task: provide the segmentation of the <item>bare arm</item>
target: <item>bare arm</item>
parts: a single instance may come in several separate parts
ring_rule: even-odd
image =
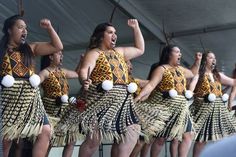
[[[150,81],[148,80],[137,79],[141,88],[145,87],[148,83]]]
[[[233,102],[235,98],[236,92],[236,87],[233,87],[231,90],[228,103],[228,107],[231,111],[233,103]]]
[[[79,77],[81,82],[83,82],[83,80],[85,80],[89,77],[87,76],[88,74],[88,70],[90,67],[90,71],[89,75],[90,75],[96,64],[96,61],[99,56],[99,53],[95,50],[97,49],[93,49],[93,50],[88,51],[90,52],[86,52],[85,57],[84,55],[83,61],[80,68],[79,73]]]
[[[142,89],[140,93],[135,99],[136,103],[138,101],[142,101],[146,100],[151,93],[160,82],[162,79],[164,71],[164,68],[163,67],[160,67],[156,68],[153,72],[150,80],[146,86]]]
[[[193,65],[192,65],[190,69],[193,74],[194,75],[198,74],[199,69],[201,62],[202,57],[202,53],[201,52],[197,52],[195,55],[195,61]]]
[[[39,72],[40,82],[41,83],[46,79],[48,78],[49,74],[49,72],[45,69],[43,69],[43,70]]]
[[[195,88],[199,78],[199,75],[198,74],[194,76],[189,85],[189,90],[193,92]]]
[[[75,70],[79,75],[80,68],[81,68],[84,56],[84,54],[82,54],[81,53],[79,62]]]
[[[64,69],[61,69],[65,72],[66,78],[78,78],[78,73],[75,71],[62,68]]]
[[[183,69],[185,78],[188,79],[190,79],[194,77],[194,75],[191,70],[187,69],[188,68],[180,67]]]
[[[222,73],[218,73],[220,74],[220,80],[223,85],[234,86],[236,86],[236,79],[233,79],[227,76]]]
[[[135,19],[129,19],[128,22],[128,26],[129,26],[133,29],[134,37],[134,46],[132,47],[120,47],[114,48],[119,52],[121,52],[124,56],[126,60],[131,60],[129,59],[135,58],[142,55],[144,53],[145,47],[144,39],[141,31],[137,20]]]
[[[35,55],[46,55],[50,54],[54,52],[61,51],[63,49],[63,45],[58,35],[55,31],[51,24],[50,20],[46,19],[42,19],[40,22],[40,26],[45,29],[46,29],[50,37],[51,41],[52,42],[37,42],[30,44],[30,46],[32,50]]]
[[[184,68],[182,67],[184,71],[184,76],[185,74],[186,79],[190,79],[194,77],[194,76],[198,74],[199,69],[202,56],[202,53],[198,52],[195,54],[195,61],[193,65],[191,66],[190,70],[186,68]]]

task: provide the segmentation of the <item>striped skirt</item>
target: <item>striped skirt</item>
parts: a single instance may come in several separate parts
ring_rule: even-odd
[[[43,106],[40,94],[39,88],[33,88],[28,81],[24,80],[17,80],[12,87],[2,89],[0,97],[1,101],[2,123],[1,130],[0,130],[4,138],[10,140],[29,137],[28,138],[35,139],[41,132],[44,120],[46,113]]]
[[[102,91],[98,91],[96,85],[91,85],[87,93],[87,108],[79,117],[81,124],[82,129],[85,134],[92,134],[97,128],[103,140],[104,139],[113,141],[114,139],[118,142],[119,141],[123,141],[124,136],[128,135],[127,127],[134,124],[138,124],[138,118],[134,110],[134,106],[133,99],[132,95],[127,92],[125,85],[114,85],[112,89],[108,92]]]
[[[61,106],[57,105],[56,104],[56,99],[45,97],[42,98],[44,107],[47,113],[50,117],[59,118],[61,117],[65,109],[68,104],[69,103],[62,103],[62,105]]]
[[[72,142],[74,142],[78,140],[81,135],[77,130],[76,133],[74,128],[73,127],[74,131],[70,130],[73,128],[68,128],[64,126],[65,124],[70,123],[72,123],[69,121],[73,121],[74,122],[75,117],[78,117],[78,113],[76,113],[76,109],[77,110],[74,106],[75,105],[70,105],[67,103],[62,103],[62,105],[60,106],[56,105],[56,99],[49,98],[47,97],[43,97],[43,103],[46,111],[49,116],[49,121],[51,125],[52,130],[52,134],[51,145],[54,146],[63,146]],[[78,119],[77,121],[77,127],[78,125]]]
[[[166,115],[167,117],[165,128],[156,133],[155,137],[162,137],[167,139],[168,140],[172,140],[173,138],[177,138],[182,141],[182,136],[185,132],[192,131],[193,131],[193,127],[192,129],[190,122],[191,124],[190,111],[189,113],[188,103],[185,97],[180,95],[173,99],[174,98],[163,98],[163,94],[159,92],[155,91],[154,91],[152,95],[150,97],[146,102],[145,106],[148,106],[147,112],[149,113],[150,112],[150,118],[152,118],[151,116],[153,111],[154,113],[155,108],[158,108],[160,111],[165,110],[163,111],[164,113],[167,108],[168,112]],[[190,127],[189,129],[189,125],[190,123]]]
[[[195,140],[201,142],[214,141],[222,139],[222,138],[236,133],[236,123],[235,119],[233,119],[225,104],[221,99],[222,98],[218,98],[212,103],[208,103],[203,101],[203,99],[199,98],[195,98],[194,102],[193,103],[190,107],[191,115],[192,113],[194,123],[194,127],[196,130],[196,135]]]
[[[142,132],[144,136],[145,141],[147,142],[154,136],[155,136],[163,130],[166,125],[167,122],[170,115],[169,110],[166,106],[157,104],[157,100],[158,101],[162,99],[162,96],[158,93],[154,93],[156,94],[152,94],[146,101],[140,103],[136,103],[135,106],[135,110],[140,120],[140,121]]]
[[[83,140],[84,139],[84,135],[81,134],[81,128],[79,125],[79,120],[78,118],[81,113],[80,113],[78,109],[75,105],[69,104],[65,109],[60,120],[57,124],[54,129],[54,137],[52,141],[52,143],[55,147],[55,145],[60,146],[68,144],[72,142],[75,142],[79,140]]]

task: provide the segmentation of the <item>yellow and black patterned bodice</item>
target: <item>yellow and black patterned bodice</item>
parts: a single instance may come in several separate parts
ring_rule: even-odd
[[[199,97],[203,97],[208,94],[213,93],[217,96],[221,96],[222,95],[221,88],[221,83],[218,81],[213,81],[215,82],[211,81],[211,80],[208,74],[206,74],[202,77],[204,78],[199,78],[199,80],[196,86],[194,91],[195,95],[195,96]]]
[[[34,72],[34,67],[32,65],[29,67],[27,67],[24,63],[24,54],[18,51],[15,51],[11,52],[7,51],[4,56],[3,59],[2,67],[1,76],[10,75],[14,77],[15,78],[29,78]]]
[[[54,71],[52,72],[48,70],[49,72],[49,77],[42,83],[42,87],[44,92],[44,96],[50,98],[56,98],[61,96],[65,94],[67,94],[68,96],[69,86],[67,80],[65,76],[65,73],[60,69],[61,70]]]
[[[184,76],[184,74],[181,68],[179,67],[172,67],[168,68],[164,67],[165,68],[161,82],[157,85],[156,90],[160,92],[164,92],[168,91],[172,89],[175,89],[180,95],[184,94],[184,93],[186,89],[186,80]]]
[[[91,74],[90,78],[94,84],[98,84],[101,83],[106,80],[110,80],[113,81],[114,84],[127,84],[128,82],[128,69],[125,61],[123,56],[114,50],[110,50],[105,52],[103,51],[99,51],[99,56],[96,62],[95,68],[93,70]]]

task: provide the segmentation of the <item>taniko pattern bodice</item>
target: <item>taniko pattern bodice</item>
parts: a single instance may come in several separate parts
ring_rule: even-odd
[[[219,81],[215,80],[216,81],[211,81],[211,80],[208,74],[206,74],[202,77],[204,78],[199,78],[199,80],[196,86],[194,91],[195,95],[195,96],[199,97],[203,97],[208,94],[213,93],[217,96],[221,96],[222,95],[221,88],[221,83]]]
[[[156,90],[160,92],[164,92],[168,91],[172,89],[174,89],[179,93],[177,94],[183,95],[186,89],[186,81],[182,68],[178,67],[173,67],[167,68],[163,66],[165,70],[164,71],[163,76],[161,82],[157,85]]]
[[[24,54],[16,50],[12,50],[14,51],[7,51],[4,56],[3,59],[2,67],[1,76],[10,75],[14,77],[15,78],[28,78],[34,73],[34,69],[33,65],[30,65],[28,68],[24,63]]]
[[[114,50],[110,49],[112,50],[105,51],[107,52],[100,50],[99,52],[99,56],[96,62],[95,68],[93,70],[91,74],[90,78],[94,84],[99,84],[106,80],[110,80],[113,81],[114,84],[126,84],[129,82],[128,79],[128,69],[125,61],[123,56]]]
[[[42,86],[44,92],[44,96],[50,98],[54,98],[59,97],[65,94],[68,95],[69,87],[68,82],[66,78],[65,74],[62,69],[57,70],[53,71],[50,71],[47,69],[49,72],[49,77],[43,81]]]

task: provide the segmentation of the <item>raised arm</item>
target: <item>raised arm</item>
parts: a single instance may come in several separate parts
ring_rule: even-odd
[[[135,19],[129,19],[128,22],[128,26],[129,26],[133,29],[134,37],[134,46],[132,47],[119,47],[115,48],[118,52],[123,53],[124,56],[126,60],[131,60],[129,59],[135,58],[142,55],[144,52],[145,48],[144,39],[141,31],[139,25],[138,21]]]
[[[190,70],[186,68],[184,68],[184,74],[186,78],[186,79],[190,79],[194,77],[194,76],[198,74],[199,69],[202,57],[202,53],[198,52],[195,54],[195,59],[194,63],[191,67]]]
[[[201,62],[202,57],[202,53],[201,52],[197,52],[195,55],[195,59],[194,63],[191,67],[190,69],[193,74],[194,75],[198,74],[199,69]]]
[[[55,52],[60,51],[63,49],[63,45],[58,35],[55,31],[51,24],[50,20],[46,19],[42,19],[40,22],[40,26],[45,29],[46,29],[48,33],[51,40],[50,42],[35,42],[30,44],[30,46],[32,50],[35,55],[47,55]]]
[[[189,90],[193,92],[195,88],[199,78],[199,75],[198,74],[196,75],[192,78],[190,83],[189,86]]]
[[[162,67],[157,67],[153,72],[151,76],[151,78],[149,82],[147,84],[141,91],[140,93],[135,99],[136,103],[138,101],[142,101],[146,100],[151,93],[160,82],[162,79],[164,71],[164,68]]]
[[[184,75],[186,79],[191,79],[195,76],[194,75],[191,70],[187,69],[188,68],[180,67],[183,69]]]

